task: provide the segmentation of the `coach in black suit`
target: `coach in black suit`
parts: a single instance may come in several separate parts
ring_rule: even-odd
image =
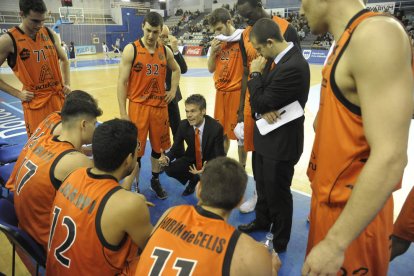
[[[177,132],[174,138],[174,143],[170,151],[164,155],[163,153],[159,160],[160,164],[165,167],[165,171],[167,175],[176,179],[184,185],[189,181],[189,183],[183,193],[183,195],[187,195],[192,194],[199,179],[199,175],[205,162],[209,161],[219,156],[225,156],[223,141],[223,128],[217,121],[206,114],[206,102],[204,97],[198,94],[194,94],[187,98],[185,102],[185,108],[187,119],[180,122]],[[201,148],[200,168],[196,168],[196,131],[201,131],[198,135]],[[184,141],[188,145],[184,153]]]
[[[239,230],[249,232],[261,229],[268,229],[273,222],[272,231],[274,235],[274,249],[278,252],[285,251],[290,237],[293,209],[293,203],[290,188],[294,172],[294,167],[303,152],[304,128],[304,116],[303,116],[280,127],[265,135],[261,135],[256,125],[254,131],[254,144],[256,152],[255,161],[255,172],[258,200],[256,207],[256,219],[251,223],[239,226]],[[310,72],[308,64],[297,47],[291,42],[286,42],[283,37],[277,24],[270,19],[260,19],[254,26],[250,35],[250,40],[261,56],[253,61],[250,68],[251,76],[248,87],[251,94],[250,103],[253,115],[255,119],[262,117],[269,123],[275,122],[284,116],[275,111],[297,100],[304,109],[308,96],[310,81]]]
[[[181,70],[181,74],[185,74],[188,70],[187,65],[183,57],[178,48],[178,40],[173,36],[169,34],[169,29],[167,25],[164,25],[161,33],[160,38],[163,42],[163,44],[170,48],[173,52],[175,61],[177,62]],[[179,124],[181,120],[179,108],[178,104],[182,97],[179,85],[176,91],[176,95],[174,99],[168,104],[168,108],[169,120],[172,133],[174,137],[175,137]],[[166,79],[165,84],[167,92],[171,89],[171,79],[172,71],[167,67]]]

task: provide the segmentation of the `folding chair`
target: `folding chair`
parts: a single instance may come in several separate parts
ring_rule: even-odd
[[[17,227],[18,223],[17,217],[15,211],[14,206],[11,202],[4,198],[0,198],[0,230],[5,234],[12,244],[12,275],[15,276],[15,250],[17,245],[21,249],[36,262],[36,275],[39,275],[39,270],[40,266],[45,267],[46,261],[46,255],[42,247],[37,243],[24,231]]]
[[[11,174],[15,164],[15,162],[11,163],[9,163],[4,165],[0,165],[0,185],[5,185],[9,178]]]
[[[16,161],[22,150],[24,146],[25,145],[19,144],[21,145],[18,144],[14,145],[8,145],[0,147],[0,162],[1,164],[5,164],[10,163]]]

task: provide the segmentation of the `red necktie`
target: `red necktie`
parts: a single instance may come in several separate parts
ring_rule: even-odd
[[[195,128],[195,150],[196,162],[196,166],[197,170],[201,170],[202,168],[202,157],[200,141],[200,132],[198,128]]]

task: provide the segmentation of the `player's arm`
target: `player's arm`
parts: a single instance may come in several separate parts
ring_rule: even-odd
[[[170,103],[175,97],[180,78],[181,73],[180,68],[174,58],[174,56],[170,48],[169,47],[165,47],[167,55],[167,65],[172,72],[171,79],[171,86],[170,90],[166,94],[166,98],[165,98],[168,103]]]
[[[129,120],[128,114],[126,108],[127,94],[127,90],[129,78],[130,73],[134,57],[134,44],[128,44],[124,49],[121,59],[119,67],[119,72],[117,88],[117,93],[120,115],[122,119]]]
[[[350,244],[373,219],[390,196],[396,185],[401,180],[407,161],[407,148],[410,120],[413,107],[413,78],[411,68],[411,52],[409,40],[404,30],[396,20],[390,18],[378,17],[365,20],[353,34],[352,42],[348,47],[346,55],[352,57],[347,66],[357,88],[362,114],[365,134],[370,147],[370,155],[354,186],[351,196],[342,213],[328,233],[325,239],[316,246],[308,256],[302,271],[304,275],[309,272],[323,274],[332,273],[336,274],[342,264],[344,251]]]
[[[68,175],[74,171],[75,170],[82,167],[93,167],[93,161],[85,155],[83,153],[76,151],[67,154],[63,156],[59,162],[57,164],[54,171],[54,177],[60,181],[64,181]]]
[[[124,190],[120,190],[112,195],[106,205],[102,216],[101,223],[103,233],[106,240],[112,244],[119,244],[123,239],[125,234],[128,234],[134,242],[142,249],[145,247],[146,242],[150,235],[153,228],[150,219],[149,209],[146,204],[146,198],[142,195],[133,193]]]
[[[269,275],[277,275],[277,270],[279,269],[280,265],[274,264],[273,265],[276,268],[272,269],[272,259],[271,255],[263,245],[254,240],[249,236],[245,234],[241,234],[235,248],[232,260],[231,259],[230,275],[244,276],[253,275],[262,276]],[[276,273],[272,273],[272,270]]]
[[[63,81],[64,87],[63,91],[66,95],[67,94],[71,92],[70,85],[70,63],[68,59],[65,51],[61,46],[60,38],[57,35],[54,31],[50,31],[54,37],[54,42],[58,57],[60,61],[60,65]]]
[[[34,97],[34,93],[33,92],[25,91],[21,91],[13,87],[8,84],[1,78],[0,79],[0,90],[1,90],[15,97],[20,99],[22,101],[29,101]],[[10,53],[11,55],[14,51],[13,42],[11,38],[8,34],[3,34],[5,35],[0,36],[0,65],[4,63]]]

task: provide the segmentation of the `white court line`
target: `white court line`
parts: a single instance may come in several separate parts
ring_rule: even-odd
[[[22,114],[23,114],[23,111],[7,103],[3,102],[0,102],[3,104],[7,106],[12,109],[13,109]]]
[[[88,91],[92,91],[99,90],[109,88],[117,87],[117,85],[109,85],[111,86],[99,87],[97,88],[87,89],[87,93]]]

